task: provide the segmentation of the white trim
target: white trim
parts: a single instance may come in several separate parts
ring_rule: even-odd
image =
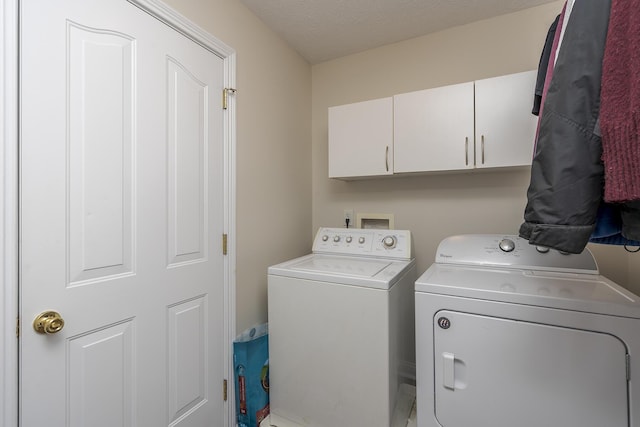
[[[3,324],[0,328],[0,427],[14,427],[18,425],[18,341],[16,337],[16,320],[18,316],[18,174],[18,6],[18,0],[2,0],[0,8],[0,45],[2,53],[0,57],[0,126],[1,133],[0,162],[2,169],[0,176],[0,199],[2,206],[0,213],[0,320]]]
[[[222,42],[200,27],[167,5],[158,0],[126,0],[145,11],[174,29],[215,54],[224,59],[234,56],[235,52],[232,48]]]
[[[228,385],[228,396],[224,421],[225,426],[235,425],[235,402],[233,356],[233,349],[232,342],[236,334],[236,214],[235,210],[236,204],[236,136],[235,97],[230,95],[227,108],[224,112],[224,145],[225,167],[224,176],[224,200],[226,208],[224,220],[224,227],[228,237],[228,249],[224,269],[225,286],[224,293],[225,300],[224,315],[225,323],[224,328],[225,362],[226,370],[225,375]],[[236,58],[234,50],[182,15],[159,0],[127,0],[218,56],[223,59],[224,69],[223,85],[227,88],[235,88],[236,66]]]
[[[225,328],[225,353],[227,357],[224,364],[227,368],[226,375],[228,382],[228,408],[224,426],[236,426],[235,397],[235,372],[233,358],[233,347],[232,342],[236,335],[236,228],[236,114],[235,95],[230,94],[228,101],[224,126],[225,144],[225,167],[224,178],[225,200],[227,208],[224,221],[228,236],[228,258],[225,267],[225,309],[224,318],[226,323]],[[236,57],[233,53],[225,59],[225,74],[224,79],[225,87],[236,88]]]

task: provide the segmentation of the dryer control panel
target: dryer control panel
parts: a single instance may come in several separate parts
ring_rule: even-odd
[[[598,269],[595,259],[587,248],[580,254],[570,254],[561,252],[544,247],[532,245],[526,240],[514,235],[495,235],[473,234],[452,236],[443,240],[438,247],[436,255],[436,263],[484,266],[496,266],[504,268],[511,268],[552,271],[594,274],[598,274]]]
[[[369,256],[408,260],[412,258],[411,232],[407,230],[352,229],[340,228],[329,228],[323,227],[318,230],[313,243],[313,253],[324,253]]]

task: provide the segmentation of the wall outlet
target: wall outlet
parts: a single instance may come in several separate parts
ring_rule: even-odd
[[[344,221],[345,227],[353,227],[355,226],[354,221],[354,213],[353,209],[344,209],[343,217]]]

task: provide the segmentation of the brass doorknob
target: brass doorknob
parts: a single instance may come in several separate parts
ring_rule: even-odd
[[[63,319],[60,314],[54,311],[45,311],[37,316],[34,320],[33,325],[35,331],[41,334],[54,334],[58,332],[63,329],[65,323]]]

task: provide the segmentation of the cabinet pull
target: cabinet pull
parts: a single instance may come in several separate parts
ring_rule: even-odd
[[[468,137],[465,137],[465,165],[468,166]]]
[[[385,161],[386,170],[388,173],[389,169],[388,155],[389,153],[389,146],[386,146]]]
[[[481,161],[483,165],[485,162],[485,148],[484,135],[481,135]]]

